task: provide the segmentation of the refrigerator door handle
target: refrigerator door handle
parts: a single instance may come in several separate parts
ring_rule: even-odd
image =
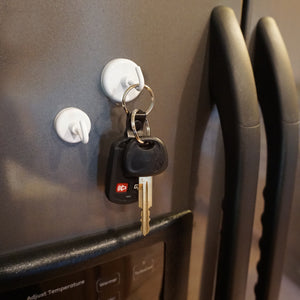
[[[264,191],[265,208],[262,217],[263,232],[260,242],[261,257],[258,266],[258,281],[255,289],[256,299],[273,300],[278,299],[284,259],[284,254],[286,246],[289,220],[293,195],[298,152],[298,141],[299,111],[296,86],[288,54],[283,40],[275,20],[269,17],[261,18],[257,25],[253,64],[259,101],[264,119],[267,143],[267,166],[266,185]]]
[[[225,193],[223,201],[223,218],[215,290],[215,299],[230,300],[238,299],[242,300],[245,296],[250,248],[251,244],[259,163],[260,141],[260,130],[259,111],[255,83],[250,58],[239,24],[232,9],[221,6],[215,8],[212,13],[210,23],[210,40],[209,81],[211,97],[216,104],[219,112],[225,149]]]

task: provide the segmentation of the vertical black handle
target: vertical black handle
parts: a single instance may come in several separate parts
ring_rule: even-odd
[[[258,280],[255,290],[257,300],[274,300],[278,299],[284,259],[284,252],[286,247],[289,219],[293,195],[298,147],[298,133],[299,113],[297,95],[293,73],[285,45],[275,21],[268,16],[260,20],[257,26],[254,53],[254,71],[259,101],[264,119],[267,141],[267,177],[264,191],[265,207],[262,219],[263,231],[260,243],[261,256],[258,265]]]
[[[229,300],[244,299],[247,279],[249,256],[251,242],[258,174],[260,143],[260,133],[259,112],[254,78],[250,59],[239,24],[232,9],[220,6],[214,9],[211,16],[210,29],[210,60],[209,64],[210,80],[210,91],[213,100],[216,104],[219,112],[225,149],[225,193],[223,203],[223,215],[219,257],[217,272],[215,299]]]

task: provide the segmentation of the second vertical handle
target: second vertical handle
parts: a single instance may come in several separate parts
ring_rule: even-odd
[[[213,100],[216,104],[219,112],[225,149],[225,193],[223,203],[223,215],[219,255],[217,269],[215,299],[222,300],[243,300],[245,296],[250,248],[251,244],[258,173],[260,145],[260,131],[259,112],[254,78],[250,59],[239,24],[232,9],[220,6],[215,8],[211,14],[210,27],[210,47],[209,78],[210,92]]]

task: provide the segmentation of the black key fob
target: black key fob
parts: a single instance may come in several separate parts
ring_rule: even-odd
[[[143,137],[140,139],[144,142],[143,144],[139,143],[136,139],[129,140],[126,146],[124,154],[124,168],[126,175],[131,176],[143,177],[146,176],[153,176],[161,173],[167,168],[168,162],[168,157],[166,148],[163,142],[159,138],[155,137]]]
[[[109,200],[115,203],[122,204],[126,204],[134,202],[138,200],[138,177],[132,177],[125,175],[123,162],[124,160],[124,152],[126,147],[128,143],[131,139],[126,137],[122,137],[111,145],[107,168],[105,190],[106,195]]]

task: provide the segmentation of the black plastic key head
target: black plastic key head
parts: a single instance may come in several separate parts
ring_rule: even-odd
[[[136,177],[153,176],[161,173],[167,168],[168,162],[168,157],[166,148],[163,142],[159,138],[153,137],[142,137],[143,144],[139,143],[136,139],[131,139],[126,146],[124,154],[124,165],[125,173],[129,176],[138,176]]]
[[[125,174],[123,166],[124,152],[126,148],[128,143],[131,139],[123,137],[112,144],[111,147],[108,161],[106,178],[105,189],[106,195],[109,200],[115,203],[122,204],[126,204],[134,202],[138,200],[138,177],[129,177]]]

